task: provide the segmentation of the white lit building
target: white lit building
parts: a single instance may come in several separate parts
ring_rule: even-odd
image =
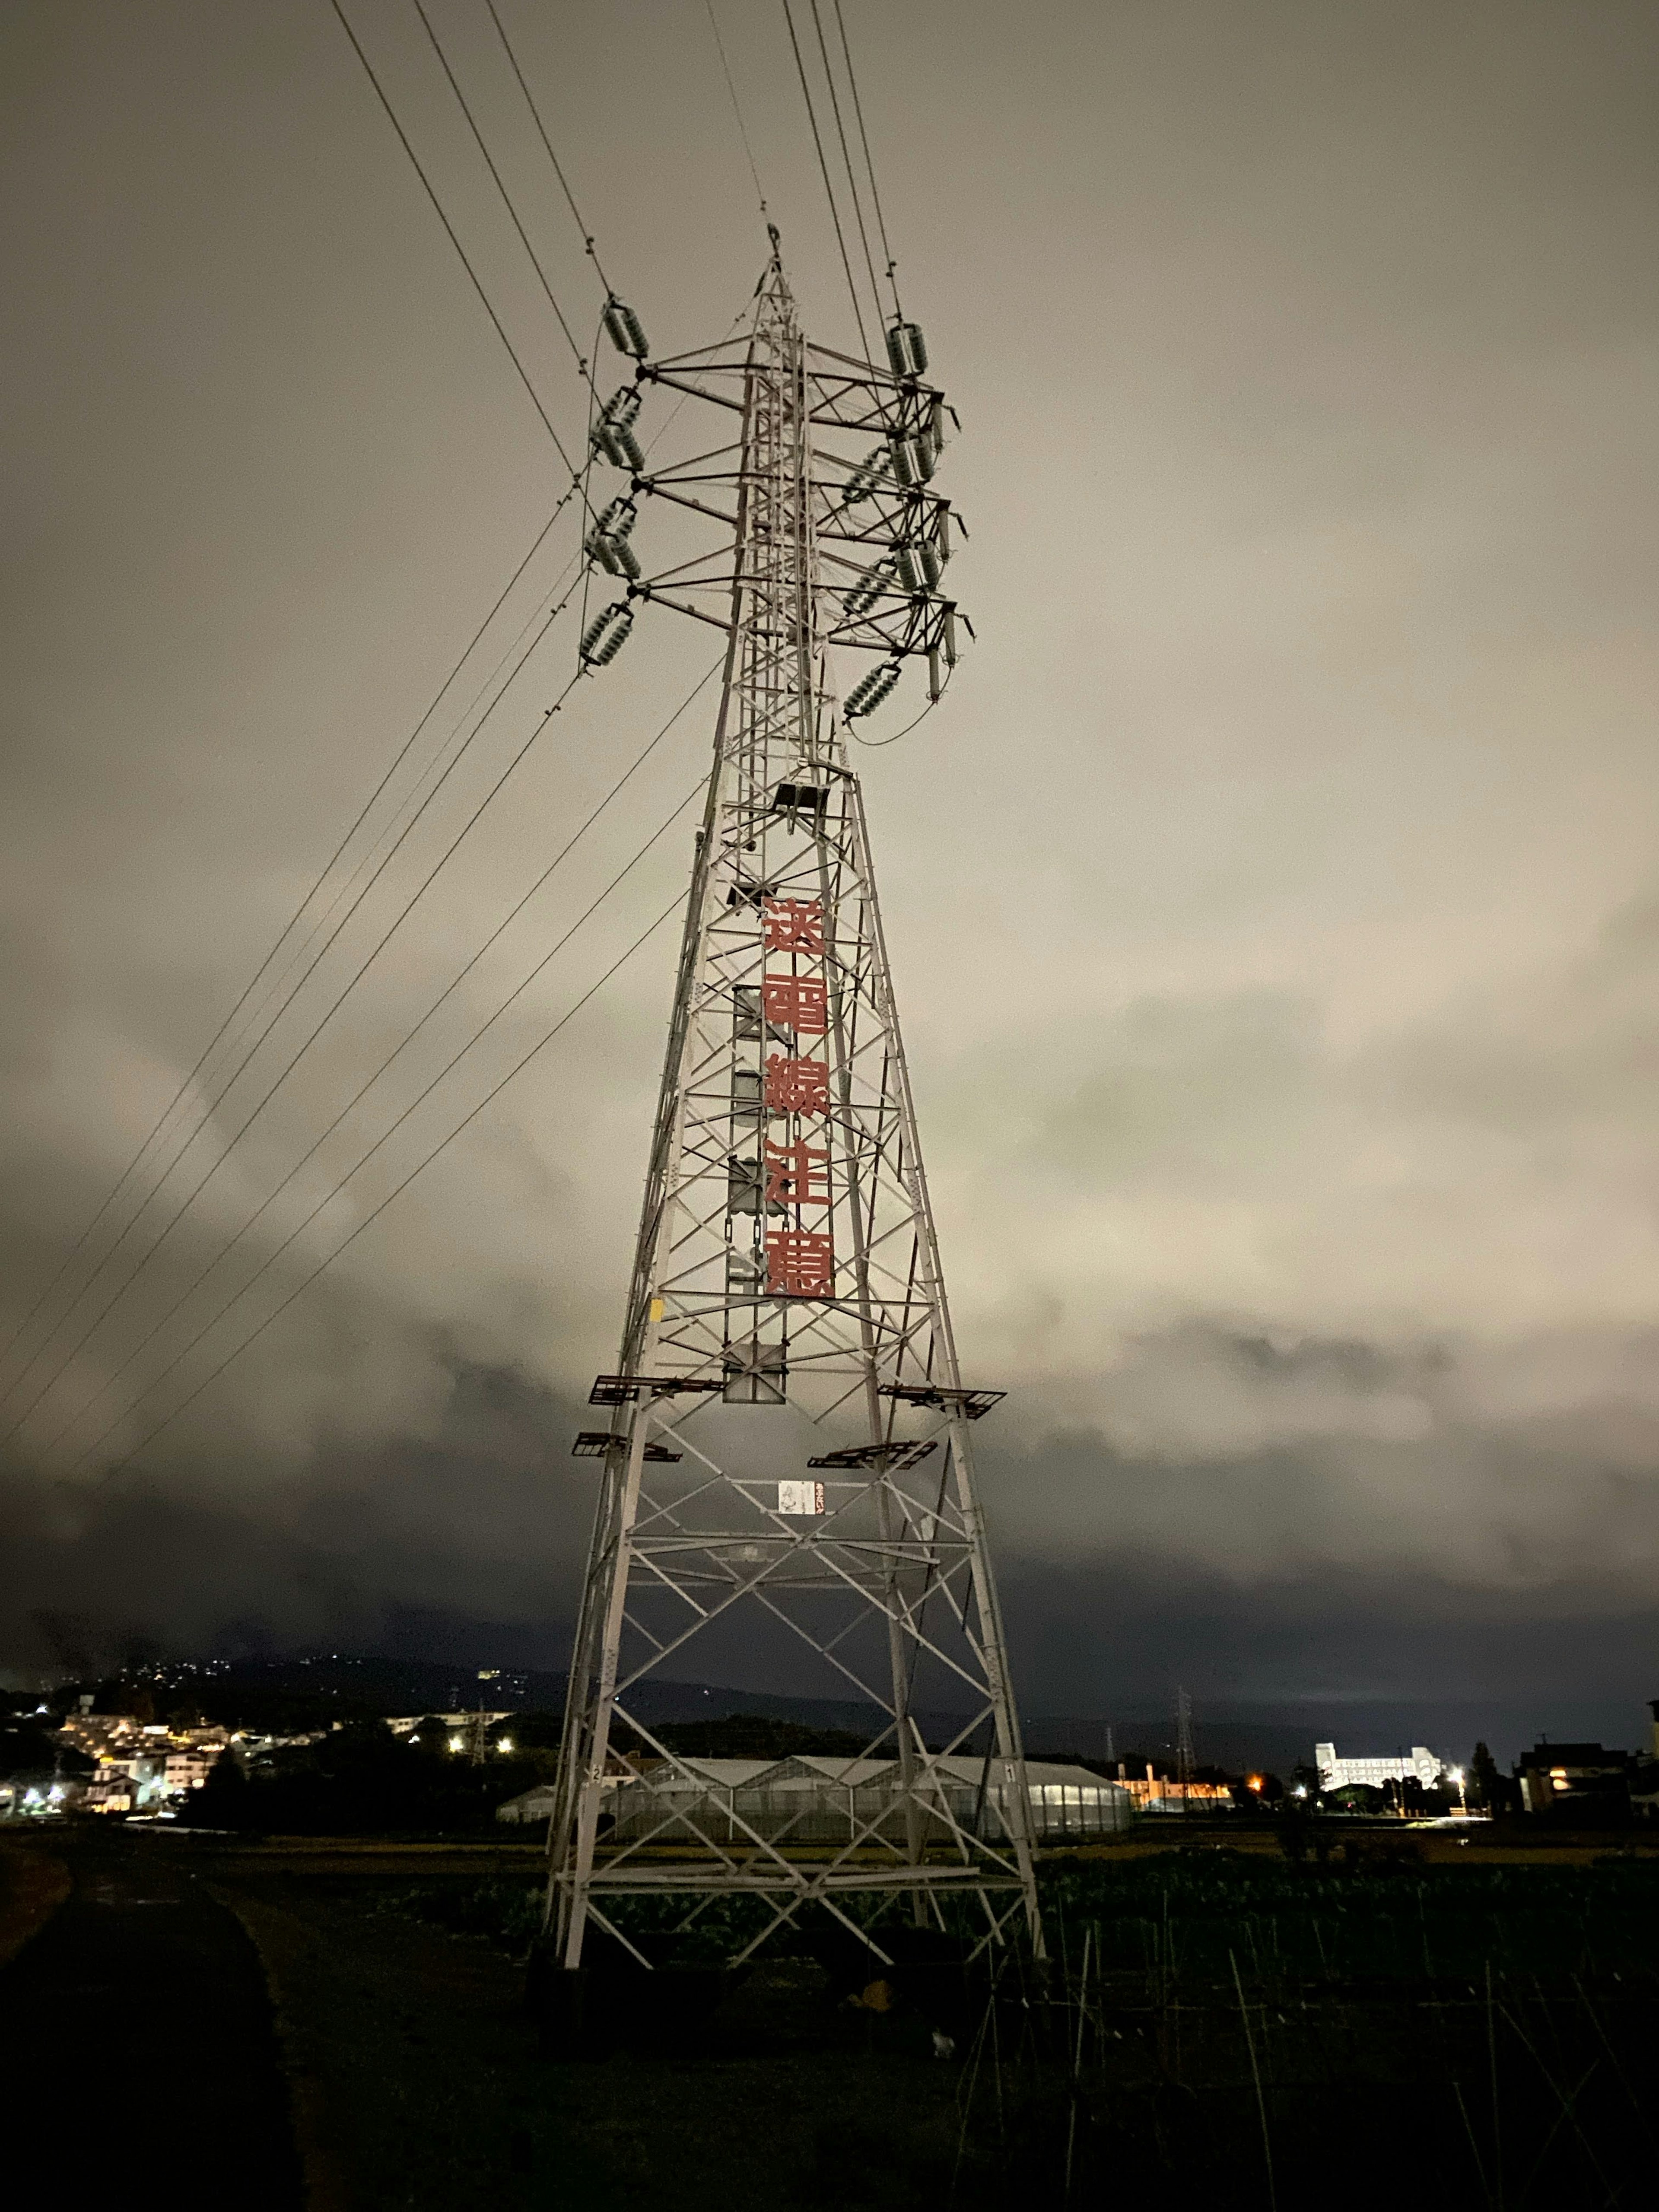
[[[1444,1762],[1425,1746],[1413,1745],[1407,1756],[1339,1758],[1334,1743],[1325,1742],[1315,1746],[1315,1759],[1322,1792],[1330,1792],[1344,1787],[1364,1786],[1380,1789],[1389,1784],[1413,1778],[1425,1790],[1436,1786],[1446,1771]]]

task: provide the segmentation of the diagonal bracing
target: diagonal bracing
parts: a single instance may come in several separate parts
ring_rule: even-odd
[[[721,1893],[764,1901],[761,1926],[732,1940],[742,1954],[811,1907],[829,1912],[880,1954],[895,1914],[943,1925],[951,1898],[967,1897],[981,1943],[1022,1924],[1037,1943],[1030,1814],[1000,1616],[973,1474],[969,1425],[1000,1394],[965,1389],[958,1371],[847,723],[871,678],[838,707],[829,657],[848,647],[889,653],[883,696],[903,658],[955,659],[954,608],[934,588],[950,548],[950,508],[928,486],[945,414],[914,325],[895,324],[884,369],[807,343],[775,252],[744,342],[641,367],[600,420],[622,426],[611,459],[633,469],[611,545],[629,595],[711,618],[718,580],[727,658],[617,1369],[594,1386],[611,1426],[580,1442],[603,1466],[574,1648],[550,1844],[548,1916],[564,1965],[579,1966],[591,1927],[652,1962],[626,1899],[682,1898],[687,1923]],[[738,1666],[775,1685],[852,1701],[872,1714],[864,1758],[787,1775],[772,1807],[669,1749],[650,1724],[651,1682]],[[678,465],[645,465],[628,427],[656,387],[716,404],[738,433]],[[641,509],[676,528],[720,525],[724,549],[672,559],[648,579],[626,537]]]

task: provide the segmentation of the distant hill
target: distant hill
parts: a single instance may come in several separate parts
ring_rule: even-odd
[[[483,1681],[475,1665],[331,1652],[270,1659],[173,1662],[100,1686],[100,1703],[147,1690],[161,1711],[194,1703],[209,1718],[295,1731],[336,1718],[372,1717],[465,1708],[556,1712],[563,1706],[566,1678],[562,1671],[504,1667]],[[1200,1702],[1194,1721],[1199,1763],[1237,1772],[1260,1766],[1285,1776],[1295,1764],[1310,1759],[1315,1741],[1329,1739],[1346,1755],[1389,1754],[1420,1741],[1453,1762],[1464,1762],[1480,1737],[1505,1764],[1545,1732],[1564,1740],[1577,1735],[1646,1747],[1645,1715],[1634,1699],[1628,1717],[1524,1707],[1498,1701]],[[870,1740],[883,1720],[874,1705],[696,1682],[657,1681],[641,1686],[630,1703],[646,1725],[708,1723],[747,1716]],[[1173,1712],[1147,1714],[1144,1707],[1122,1716],[1025,1714],[1026,1747],[1036,1756],[1074,1753],[1098,1763],[1111,1755],[1170,1761],[1176,1749]],[[925,1710],[916,1716],[930,1741],[954,1738],[963,1716]]]

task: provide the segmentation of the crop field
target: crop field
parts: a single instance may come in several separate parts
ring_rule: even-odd
[[[5,1969],[19,2038],[11,2065],[55,2078],[88,2062],[90,2035],[137,2098],[227,2043],[216,2006],[285,2094],[308,2202],[343,2206],[601,2211],[669,2194],[684,2212],[938,2206],[1113,2206],[1164,2195],[1253,2212],[1319,2207],[1599,2208],[1650,2203],[1659,2163],[1650,2091],[1659,2058],[1659,1857],[1608,1849],[1606,1837],[1461,1850],[1344,1824],[1337,1850],[1287,1858],[1267,1825],[1243,1849],[1200,1836],[1045,1861],[1040,1875],[1048,1956],[968,1957],[967,1930],[878,1923],[887,1966],[827,1920],[792,1931],[736,1973],[720,1963],[748,1933],[752,1901],[712,1905],[680,1936],[665,1900],[636,1903],[629,1928],[659,1971],[594,1947],[577,2019],[550,2004],[538,1942],[541,1857],[526,1844],[123,1834],[98,1825],[50,1841],[74,1877],[73,1897]],[[77,1996],[85,1945],[115,1927],[140,1980],[133,2004],[89,2015]],[[41,1863],[40,1911],[68,1885]],[[152,2001],[156,1986],[174,1990],[173,2028]]]
[[[708,2094],[757,2096],[756,2062],[818,2058],[824,2095],[861,2141],[857,2061],[917,2069],[915,2141],[891,2143],[887,2171],[940,2191],[944,2202],[991,2203],[1012,2183],[1051,2203],[1107,2204],[1121,2191],[1184,2186],[1218,2203],[1283,2212],[1338,2198],[1348,2205],[1601,2206],[1646,2201],[1659,2159],[1647,2093],[1659,2049],[1659,1864],[1608,1852],[1575,1864],[1420,1864],[1408,1844],[1382,1844],[1343,1866],[1306,1864],[1210,1845],[1127,1858],[1049,1861],[1042,1878],[1048,1961],[961,1964],[961,1946],[943,1936],[884,1936],[896,1965],[879,1972],[826,1927],[787,1938],[752,1974],[720,1977],[710,1964],[747,1926],[743,1905],[710,1909],[678,1945],[666,1940],[666,1912],[637,1911],[630,1931],[663,1964],[655,1976],[603,1958],[594,1966],[581,2054],[553,2062],[563,2075],[706,2069]],[[533,1930],[534,1901],[520,1885],[417,1887],[382,1899],[380,1907],[520,1945]],[[842,2201],[887,2203],[875,2179]]]

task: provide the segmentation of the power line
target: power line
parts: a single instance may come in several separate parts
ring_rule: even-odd
[[[896,282],[896,263],[890,245],[853,62],[841,1],[835,0],[836,13],[863,153],[883,251],[886,258],[886,272],[892,292],[896,315],[902,317]]]
[[[574,476],[578,473],[500,318],[493,306],[374,70],[350,26],[340,0],[330,2],[431,203],[562,461]]]
[[[586,381],[592,382],[589,362],[583,354],[560,307],[514,202],[427,14],[422,0],[413,0],[416,10],[517,233],[535,270],[544,293]]]
[[[317,968],[434,800],[489,719],[513,679],[509,677],[407,823],[370,878],[352,900],[346,911],[258,1036],[233,1073],[205,1103],[195,1126],[104,1255],[24,1365],[0,1393],[1,1399],[16,1389],[66,1322],[120,1249],[210,1121],[217,1107],[222,1103]],[[532,644],[521,656],[512,674],[516,675],[529,653],[572,594],[567,594],[565,599],[550,610]],[[54,1372],[52,1382],[62,1370],[61,1367]]]
[[[813,21],[840,145],[866,270],[872,287],[872,303],[878,328],[882,314],[879,289],[873,264],[860,193],[848,147],[828,49],[823,28],[818,0],[810,0]]]
[[[695,702],[723,662],[722,653],[652,738],[545,868],[402,1039],[380,1063],[285,1176],[213,1257],[91,1397],[88,1397],[43,1448],[47,1454],[75,1427],[85,1413],[106,1394],[215,1271],[223,1262],[305,1169],[334,1133],[349,1115],[542,889],[586,833],[602,815]],[[486,1024],[472,1038],[465,1049],[480,1040],[490,1024]],[[682,801],[672,819],[677,818],[685,802]],[[533,973],[539,973],[548,962],[544,960]],[[490,1018],[492,1024],[505,1006]]]
[[[141,1164],[258,986],[261,980],[342,858],[348,847],[420,737],[474,650],[544,543],[574,488],[557,503],[494,603],[304,896],[131,1160],[92,1216],[49,1282],[0,1350],[0,1358],[9,1356],[51,1297]]]
[[[574,677],[553,707],[549,708],[425,878],[393,920],[391,925],[273,1084],[240,1125],[209,1170],[186,1196],[117,1290],[100,1310],[92,1324],[62,1360],[0,1442],[1,1443],[16,1432],[155,1255],[200,1193],[224,1164],[254,1121],[285,1082],[535,743],[552,715],[558,712],[580,677]],[[439,793],[507,688],[505,685],[312,962],[213,1102],[210,1103],[206,1114],[52,1331],[4,1394],[16,1389],[135,1226],[205,1127],[216,1106],[226,1097]],[[550,611],[530,651],[574,592]]]
[[[494,0],[486,0],[486,5],[503,49],[523,93],[550,161],[573,216],[584,240],[585,248],[609,297],[614,291],[599,263],[593,236],[589,233],[550,140],[539,111],[497,12]]]
[[[864,324],[838,208],[825,155],[804,61],[793,24],[790,0],[781,1],[823,183],[862,347],[866,358],[871,357],[871,350]]]
[[[416,742],[422,732],[468,657],[550,531],[553,522],[581,486],[582,477],[573,470],[573,483],[561,500],[422,717],[412,732],[289,921],[255,972],[247,985],[153,1126],[126,1168],[100,1204],[35,1302],[0,1350],[0,1357],[10,1353],[42,1310],[50,1300],[100,1224],[162,1133],[181,1102],[196,1082],[251,998],[271,964],[279,956],[285,942],[293,931],[297,928],[308,906],[313,902],[356,835],[414,744]],[[331,0],[337,17],[492,322],[505,346],[556,449],[569,467],[570,459],[505,329],[442,206],[427,173],[401,125],[382,84],[337,0]],[[22,1380],[64,1320],[86,1293],[149,1204],[149,1198],[155,1195],[155,1189],[141,1202],[137,1212],[131,1218],[114,1245],[105,1255],[63,1314],[6,1389],[8,1392]],[[519,222],[508,195],[422,9],[422,19],[504,200],[516,224]],[[520,223],[517,226],[556,315],[580,362],[581,356]],[[173,1162],[164,1170],[161,1182],[164,1182],[200,1128],[200,1124],[179,1153],[175,1154]],[[324,927],[335,908],[338,906],[338,896],[321,921],[314,926],[306,941],[307,945],[314,939],[319,927]],[[246,1065],[246,1060],[242,1060],[231,1081],[234,1082]],[[315,961],[306,973],[308,975],[314,969]],[[292,992],[283,1006],[291,1003]],[[260,1040],[270,1032],[269,1024]],[[548,147],[550,159],[553,159],[550,146]],[[297,957],[303,957],[304,945]],[[562,173],[559,172],[561,183],[564,183]],[[346,918],[349,918],[349,912],[355,910],[356,901]],[[213,1110],[211,1103],[207,1109],[209,1114]],[[270,994],[266,997],[264,1004],[269,1003]],[[289,963],[289,972],[291,972],[293,962]],[[557,172],[556,160],[553,160]],[[568,188],[565,186],[568,198]],[[571,202],[574,212],[574,200]]]
[[[100,1480],[100,1487],[111,1480],[136,1458],[148,1445],[150,1442],[175,1419],[210,1387],[242,1352],[295,1302],[312,1283],[334,1262],[402,1194],[447,1146],[455,1140],[516,1078],[553,1040],[576,1014],[581,1011],[615,975],[628,961],[636,953],[663,923],[681,907],[683,901],[680,894],[677,893],[674,898],[598,980],[552,1026],[500,1079],[470,1111],[462,1121],[454,1126],[416,1164],[341,1243],[334,1250],[325,1256],[281,1304],[234,1347],[211,1372],[159,1422],[155,1425],[123,1457],[106,1470]],[[270,1257],[258,1271],[261,1274],[295,1239],[330,1200],[326,1199],[321,1202],[299,1227]],[[201,1340],[230,1309],[228,1305],[205,1327],[172,1364],[175,1367]],[[428,1091],[422,1094],[399,1118],[399,1122],[407,1117],[449,1070],[446,1067],[428,1088]],[[81,1456],[82,1461],[97,1449],[120,1419],[125,1418],[125,1413],[115,1423],[111,1425],[111,1429],[106,1429]],[[677,818],[690,801],[703,787],[704,779],[700,777],[698,783],[682,802],[671,820]],[[244,1288],[244,1292],[258,1278],[255,1275]],[[358,1164],[360,1167],[367,1164],[368,1157],[372,1157],[372,1152]],[[170,1367],[162,1376],[156,1378],[157,1382],[162,1380],[166,1372],[172,1371]],[[393,1132],[390,1129],[386,1134],[388,1138]],[[665,823],[662,826],[664,830],[671,824]],[[656,835],[659,836],[664,832],[660,830]],[[399,1125],[394,1122],[393,1130]],[[243,1292],[238,1292],[239,1299]],[[386,1141],[384,1137],[380,1142]],[[77,1460],[77,1467],[82,1462]],[[641,852],[648,848],[642,848]],[[650,842],[656,842],[654,838]]]
[[[529,653],[518,652],[531,630],[542,622],[543,611],[538,609],[528,617],[461,713],[444,742],[428,762],[386,824],[356,865],[327,908],[319,916],[256,1011],[262,1012],[349,895],[397,829],[404,814],[441,763],[449,745],[459,733],[478,704],[511,660],[515,672]],[[580,550],[564,567],[550,588],[556,593],[580,556]],[[561,507],[575,494],[573,485]]]
[[[768,212],[768,205],[720,31],[712,0],[704,0],[740,137],[756,190],[760,211],[763,217]],[[494,13],[493,0],[487,0]]]

